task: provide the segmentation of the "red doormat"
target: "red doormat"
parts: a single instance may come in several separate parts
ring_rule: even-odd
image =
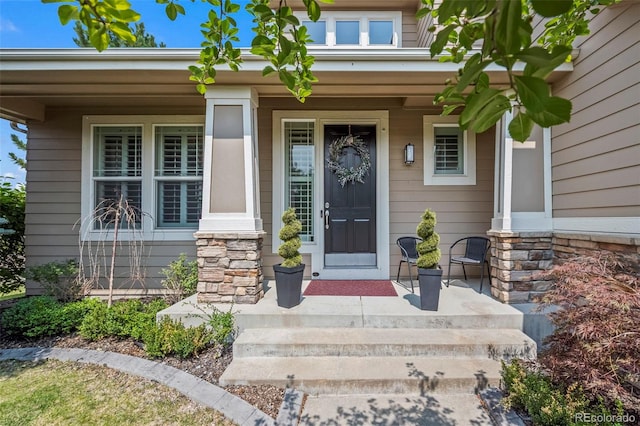
[[[304,292],[304,296],[398,296],[394,287],[390,280],[312,280]]]

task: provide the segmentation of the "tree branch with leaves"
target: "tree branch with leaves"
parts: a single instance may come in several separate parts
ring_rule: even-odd
[[[162,42],[157,43],[154,35],[147,33],[144,23],[137,21],[131,31],[135,38],[135,41],[129,41],[120,39],[112,33],[109,33],[109,40],[108,47],[140,47],[165,48],[166,44]],[[82,25],[80,21],[75,21],[74,31],[77,37],[73,38],[74,43],[79,47],[92,47],[89,37],[88,31]]]
[[[513,140],[525,141],[536,124],[546,128],[570,121],[572,106],[569,100],[552,95],[548,81],[550,74],[569,59],[575,38],[589,33],[588,21],[603,8],[621,0],[421,0],[422,6],[415,16],[420,19],[430,16],[436,24],[429,29],[436,34],[429,53],[440,61],[463,64],[456,76],[446,81],[446,88],[435,96],[435,103],[443,105],[443,116],[460,110],[459,124],[462,128],[482,133],[492,127],[509,111],[513,112],[513,118],[508,127]],[[251,0],[246,9],[253,17],[255,36],[251,44],[251,53],[262,57],[269,63],[263,70],[263,76],[276,74],[288,90],[301,102],[311,95],[313,83],[317,81],[312,72],[314,58],[307,52],[308,33],[285,0],[280,0],[277,8],[271,9],[269,0]],[[215,83],[217,69],[224,66],[236,72],[242,65],[241,50],[235,46],[239,42],[237,23],[234,17],[241,7],[231,0],[199,0],[212,6],[201,26],[204,39],[199,61],[189,69],[200,93],[205,93],[207,85]],[[75,19],[88,29],[89,41],[99,50],[107,49],[110,33],[124,40],[136,40],[129,24],[140,19],[127,0],[41,0],[45,3],[71,3],[59,6],[58,13],[63,25]],[[172,20],[187,13],[180,0],[155,0],[164,6],[167,17]],[[313,0],[301,0],[308,16],[315,23],[321,16],[320,2]],[[487,69],[496,65],[507,73],[508,83],[498,85],[490,81]],[[532,23],[537,17],[545,20],[545,30],[534,40]],[[322,3],[333,3],[333,0],[318,0]],[[479,43],[481,47],[478,52],[473,47]]]
[[[422,0],[423,7],[416,13],[419,19],[430,15],[436,24],[430,27],[430,31],[436,33],[435,40],[430,47],[431,58],[438,57],[441,62],[465,63],[455,78],[447,80],[445,90],[436,95],[434,102],[443,105],[443,115],[448,115],[462,107],[459,123],[463,129],[484,132],[496,124],[508,111],[513,112],[513,118],[508,127],[511,138],[524,142],[531,133],[535,123],[544,128],[569,122],[571,116],[572,104],[569,100],[552,95],[547,79],[552,71],[570,59],[575,37],[589,33],[587,14],[596,15],[602,6],[613,4],[618,0],[483,0],[443,0],[440,4],[435,0]],[[497,65],[508,74],[508,84],[497,86],[491,82],[486,69],[492,65]],[[532,22],[536,16],[547,19],[544,32],[536,41],[533,37]],[[524,64],[523,71],[515,71],[518,63]],[[481,42],[481,48],[475,53],[476,44]]]

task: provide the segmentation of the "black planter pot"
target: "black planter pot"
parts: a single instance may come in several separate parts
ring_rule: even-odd
[[[438,267],[437,269],[428,269],[418,268],[419,283],[420,289],[420,306],[421,310],[437,311],[438,309],[440,289],[441,289],[442,270]]]
[[[291,268],[283,267],[279,264],[273,266],[275,275],[277,303],[279,307],[290,308],[299,304],[301,299],[301,288],[305,266],[304,264]]]

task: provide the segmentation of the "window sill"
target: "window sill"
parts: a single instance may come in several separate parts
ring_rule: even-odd
[[[118,241],[152,241],[156,242],[169,241],[190,241],[195,240],[194,233],[198,231],[197,227],[188,229],[158,229],[151,232],[123,230],[119,230],[118,235]],[[113,241],[114,235],[113,230],[107,231],[95,231],[83,232],[82,237],[82,241]]]

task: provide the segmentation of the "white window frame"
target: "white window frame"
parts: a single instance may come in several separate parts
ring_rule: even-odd
[[[362,48],[377,49],[402,48],[402,13],[399,11],[377,11],[373,12],[339,11],[327,11],[322,13],[320,21],[326,21],[326,44],[310,44],[306,47],[310,49],[317,48],[326,48],[347,49]],[[386,45],[377,44],[371,45],[369,42],[369,21],[392,21],[393,25],[393,40],[392,44]],[[360,37],[359,44],[336,44],[336,21],[359,21]],[[295,15],[301,22],[310,20],[306,13],[296,11]]]
[[[435,174],[435,128],[440,127],[458,127],[458,116],[441,116],[425,115],[423,118],[423,136],[424,158],[424,185],[476,185],[476,133],[465,130],[462,133],[463,140],[462,147],[463,151],[462,155],[463,161],[463,173],[447,174]]]
[[[284,212],[286,195],[285,156],[285,143],[284,139],[286,122],[298,122],[313,123],[314,129],[314,163],[315,170],[314,179],[313,198],[312,202],[314,206],[318,206],[320,202],[319,195],[322,183],[318,181],[319,177],[319,169],[322,165],[323,151],[318,129],[319,123],[317,119],[311,114],[300,114],[298,113],[290,114],[280,111],[274,111],[273,116],[273,193],[273,226],[272,231],[274,236],[272,246],[275,254],[281,242],[277,237],[282,226],[281,217]],[[313,241],[302,241],[301,253],[308,253],[315,249],[309,247],[314,247],[318,245],[319,239],[317,221],[317,216],[314,221],[313,232]]]
[[[156,149],[159,141],[155,139],[158,128],[176,127],[180,128],[191,127],[199,127],[196,125],[174,125],[153,123],[152,128],[152,134],[154,146],[154,189],[156,197],[155,202],[155,214],[159,216],[159,201],[160,203],[159,187],[161,182],[167,183],[200,182],[201,186],[201,195],[203,190],[202,187],[204,163],[201,166],[200,175],[158,175],[157,164],[161,159],[163,153]],[[190,229],[194,230],[198,228],[199,219],[191,226],[168,226],[170,225],[159,226],[160,219],[158,216],[154,221],[158,226],[156,227],[163,229]],[[205,138],[204,126],[201,126],[200,143],[202,146],[201,157],[204,157],[204,142]],[[202,194],[201,196],[199,209],[201,214],[202,206]],[[185,146],[181,146],[181,150],[185,150]]]
[[[205,122],[205,117],[200,115],[187,116],[165,115],[148,116],[132,115],[124,116],[100,115],[100,116],[83,116],[82,141],[82,165],[80,233],[83,240],[102,240],[110,238],[112,231],[96,230],[92,227],[91,215],[95,205],[95,189],[93,171],[93,161],[95,152],[94,131],[96,127],[140,126],[142,130],[142,207],[143,213],[141,229],[132,230],[120,229],[118,237],[124,241],[138,239],[160,241],[177,241],[194,240],[193,233],[199,228],[197,223],[192,227],[184,228],[158,228],[156,224],[157,200],[155,172],[156,151],[155,146],[155,126],[202,126],[204,134]]]
[[[285,163],[287,158],[285,136],[286,138],[286,123],[305,123],[313,125],[313,162],[312,166],[314,171],[313,175],[311,191],[311,218],[312,222],[311,231],[311,240],[302,239],[302,244],[314,244],[318,239],[316,223],[318,219],[316,216],[316,205],[317,179],[318,173],[317,158],[319,154],[322,155],[322,151],[318,145],[318,140],[317,136],[318,128],[318,124],[316,120],[312,119],[287,119],[285,118],[280,121],[282,140],[283,165],[284,176],[282,197],[283,206],[288,208],[285,201],[290,194],[286,194],[289,190],[286,185],[287,181],[287,173],[289,164]]]

